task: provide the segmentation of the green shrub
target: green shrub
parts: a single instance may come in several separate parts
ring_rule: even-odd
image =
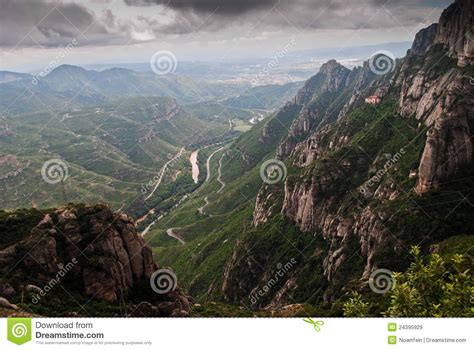
[[[443,258],[440,254],[436,253],[429,255],[425,262],[418,247],[413,247],[411,252],[415,259],[405,273],[394,273],[393,278],[394,287],[389,293],[390,302],[388,307],[382,314],[389,317],[472,317],[474,313],[474,306],[471,301],[474,294],[474,283],[468,259],[461,254],[455,254],[449,259]],[[355,293],[344,305],[344,315],[351,317],[357,316],[361,317],[368,316],[368,310],[372,307],[371,303],[363,300],[361,295]]]

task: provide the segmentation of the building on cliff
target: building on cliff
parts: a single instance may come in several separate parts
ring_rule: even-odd
[[[365,102],[369,104],[375,105],[380,103],[381,102],[381,98],[379,96],[373,95],[374,96],[370,96],[365,99]]]

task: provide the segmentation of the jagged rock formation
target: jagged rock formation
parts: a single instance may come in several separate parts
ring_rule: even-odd
[[[53,280],[77,291],[89,298],[114,303],[125,300],[127,293],[132,292],[134,287],[143,286],[150,288],[150,277],[158,268],[153,259],[152,251],[137,232],[134,222],[126,214],[117,214],[105,205],[79,207],[70,206],[47,213],[24,238],[0,250],[0,272],[13,277],[16,285],[4,284],[0,289],[0,295],[11,299],[22,292],[36,296],[41,292],[41,287],[49,284]],[[153,297],[138,306],[130,306],[132,316],[156,316],[185,315],[190,309],[190,301],[178,287],[164,297],[158,294],[148,293]],[[58,279],[58,275],[62,271],[63,275]]]
[[[433,43],[438,31],[438,24],[434,23],[428,27],[421,30],[416,34],[414,41],[411,48],[408,53],[408,55],[414,55],[419,56],[425,54],[427,50]]]
[[[456,65],[463,67],[471,64],[474,51],[469,35],[474,25],[472,0],[457,1],[442,13],[435,37],[433,34],[434,26],[424,29],[418,36],[411,51],[419,55],[425,52],[422,60],[408,56],[403,64],[396,83],[401,89],[399,106],[401,115],[407,117],[414,117],[422,121],[429,127],[425,149],[419,165],[419,180],[415,190],[420,193],[427,192],[439,186],[440,182],[454,175],[462,169],[471,165],[473,158],[473,145],[472,112],[474,104],[473,94],[474,90],[469,77],[460,69]],[[444,70],[434,69],[433,65],[441,61],[446,62]],[[448,55],[443,51],[441,47],[448,50]],[[433,38],[430,45],[426,39]],[[418,68],[414,75],[413,67]],[[452,56],[452,61],[445,56]]]
[[[426,122],[431,122],[431,127],[427,134],[427,140],[419,168],[419,180],[415,190],[420,193],[426,192],[438,187],[441,182],[448,179],[463,169],[471,166],[473,161],[473,147],[472,112],[474,105],[474,100],[472,96],[463,92],[467,90],[474,90],[460,72],[452,71],[443,77],[436,89],[440,96],[431,113],[427,113],[425,117]]]
[[[390,252],[395,258],[403,253],[403,239],[391,237],[385,222],[392,213],[386,211],[380,204],[396,200],[400,195],[399,184],[389,179],[359,195],[357,185],[370,179],[358,173],[366,167],[373,169],[384,168],[381,150],[374,150],[375,160],[367,165],[365,149],[359,159],[348,157],[346,152],[339,155],[336,164],[329,162],[328,157],[345,147],[350,150],[353,135],[357,132],[350,124],[349,112],[362,105],[364,96],[375,94],[383,99],[396,101],[398,116],[419,127],[414,127],[419,135],[427,130],[425,146],[419,161],[418,171],[411,170],[404,176],[418,179],[412,189],[420,195],[442,186],[443,182],[454,178],[461,173],[472,171],[474,122],[474,88],[467,73],[472,71],[472,40],[469,36],[473,27],[473,9],[471,0],[458,1],[443,12],[439,25],[434,24],[418,33],[411,48],[404,59],[398,60],[392,72],[381,77],[373,75],[367,63],[351,72],[333,61],[328,62],[312,80],[319,79],[318,90],[309,91],[307,86],[303,87],[305,96],[313,95],[295,118],[288,136],[278,147],[278,155],[282,160],[291,155],[295,156],[293,165],[301,169],[295,176],[290,175],[285,183],[285,192],[281,213],[302,231],[314,234],[321,232],[323,238],[329,245],[329,250],[323,264],[325,278],[331,283],[325,294],[325,301],[333,300],[337,289],[344,285],[339,274],[342,266],[350,260],[355,252],[362,260],[361,278],[366,279],[372,270],[378,267],[382,250],[386,249],[386,242],[390,241]],[[270,190],[265,185],[257,197],[253,223],[257,227],[266,222],[277,210]],[[331,108],[322,108],[321,96],[329,92],[337,94],[332,99],[340,98],[337,104],[337,118],[328,118]],[[351,189],[355,195],[339,189],[347,178],[351,179]]]
[[[340,93],[349,83],[347,79],[351,71],[338,63],[333,59],[322,66],[318,74],[309,80],[298,94],[295,100],[296,104],[300,106],[298,115],[293,122],[286,138],[280,145],[277,152],[279,157],[283,158],[291,153],[295,147],[308,133],[327,121],[331,121],[331,117],[337,116],[339,111],[338,106],[334,103],[333,98]]]
[[[455,3],[448,7],[441,16],[435,42],[443,44],[447,47],[450,54],[457,59],[458,65],[462,67],[471,63],[474,56],[474,35],[474,15],[473,0],[456,0]]]
[[[168,100],[167,101],[165,105],[164,118],[168,119],[172,119],[173,118],[177,115],[181,113],[184,113],[184,109],[177,103],[176,99],[172,98]]]
[[[267,222],[268,218],[274,214],[277,209],[277,202],[275,194],[273,191],[269,190],[269,186],[264,186],[259,192],[257,196],[256,201],[255,209],[253,214],[253,218],[252,225],[257,226],[260,224]]]

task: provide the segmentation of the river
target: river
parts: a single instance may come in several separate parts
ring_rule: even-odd
[[[194,150],[191,154],[189,158],[192,168],[192,176],[194,183],[198,184],[199,176],[198,158],[198,154],[199,150]]]

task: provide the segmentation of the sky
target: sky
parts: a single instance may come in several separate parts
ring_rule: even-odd
[[[357,46],[394,42],[412,41],[417,31],[437,21],[441,13],[452,1],[436,0],[424,1],[402,0],[201,0],[0,0],[0,70],[32,71],[52,63],[72,64],[119,63],[146,62],[159,50],[171,51],[180,61],[236,61],[249,58],[270,57],[285,47],[295,51],[317,48]]]

